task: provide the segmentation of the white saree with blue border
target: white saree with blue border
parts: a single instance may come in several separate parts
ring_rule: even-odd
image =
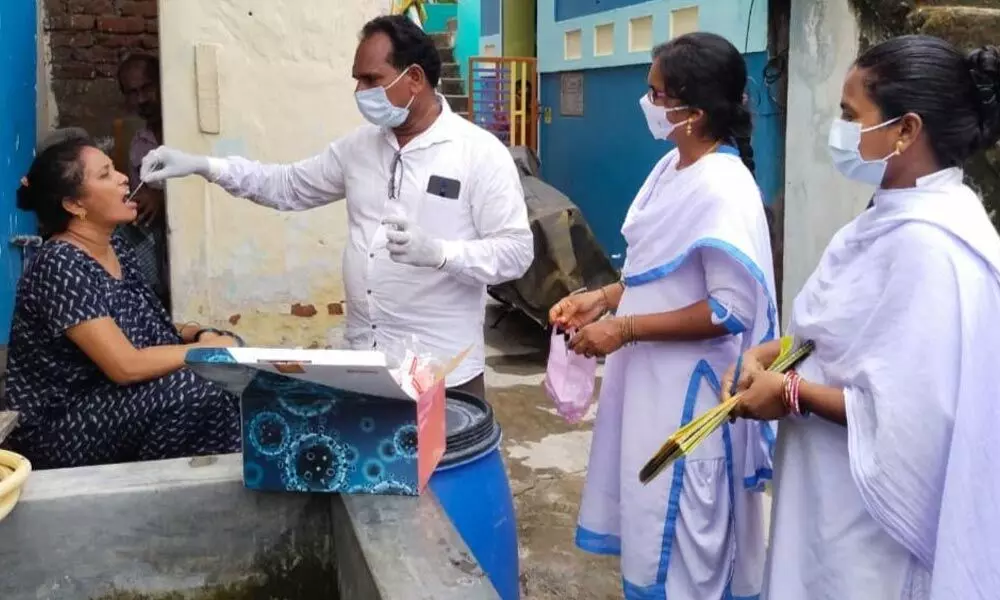
[[[744,348],[775,338],[778,329],[770,241],[759,188],[732,148],[725,147],[678,171],[676,149],[660,160],[633,201],[622,229],[628,248],[623,274],[626,287],[617,314],[650,314],[677,310],[707,299],[718,322],[731,334],[710,340],[683,342],[637,342],[615,352],[607,359],[576,538],[577,546],[593,553],[620,554],[626,600],[712,600],[756,598],[760,591],[765,552],[762,495],[764,481],[770,478],[774,424],[742,421],[722,426],[689,456],[679,460],[646,486],[638,481],[638,471],[669,434],[719,402],[721,375]]]
[[[913,188],[877,190],[872,206],[837,232],[792,306],[790,328],[796,336],[816,342],[816,351],[797,368],[804,380],[844,390],[847,428],[814,415],[785,418],[777,445],[770,547],[762,597],[768,600],[993,600],[1000,597],[1000,476],[996,438],[1000,415],[1000,380],[997,375],[1000,352],[1000,240],[979,197],[963,183],[963,171],[953,167],[919,178]]]

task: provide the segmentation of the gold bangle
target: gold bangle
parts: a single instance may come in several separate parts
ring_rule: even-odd
[[[607,291],[606,286],[601,286],[600,290],[604,304],[604,309],[606,310],[610,308],[610,303]]]
[[[619,320],[619,332],[623,340],[623,343],[631,343],[636,342],[634,326],[634,315],[629,315]]]

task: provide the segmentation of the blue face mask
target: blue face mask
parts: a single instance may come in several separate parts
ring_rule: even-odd
[[[386,91],[402,79],[409,68],[403,71],[399,76],[388,85],[383,87],[376,87],[355,92],[356,102],[359,110],[366,120],[378,127],[395,128],[404,124],[409,115],[409,108],[413,101],[413,96],[405,107],[398,107],[391,103],[387,96]]]
[[[898,153],[894,152],[883,158],[872,160],[864,160],[860,153],[860,143],[862,134],[882,128],[899,121],[898,117],[867,128],[862,128],[859,123],[838,119],[834,121],[829,132],[828,143],[835,167],[848,179],[875,186],[880,186],[884,177],[888,161]]]

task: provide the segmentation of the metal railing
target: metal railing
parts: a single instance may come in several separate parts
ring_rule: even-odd
[[[468,97],[468,116],[473,122],[496,135],[510,147],[525,146],[537,152],[538,148],[538,128],[537,59],[532,57],[494,57],[479,56],[470,58],[466,86]]]

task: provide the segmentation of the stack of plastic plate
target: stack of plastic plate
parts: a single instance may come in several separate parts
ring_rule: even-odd
[[[0,449],[0,522],[4,519],[13,509],[20,497],[21,490],[31,471],[31,463],[21,455],[5,450]]]

